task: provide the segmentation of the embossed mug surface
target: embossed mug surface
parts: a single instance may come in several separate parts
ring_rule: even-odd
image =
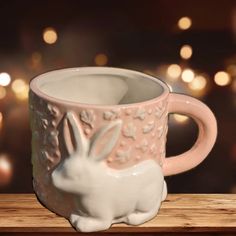
[[[137,225],[153,218],[157,213],[162,201],[166,198],[167,192],[164,176],[177,174],[188,170],[196,166],[205,159],[215,142],[217,130],[215,117],[207,106],[195,99],[185,95],[170,93],[167,85],[154,77],[135,71],[123,69],[103,67],[85,67],[65,69],[49,72],[36,77],[30,82],[30,112],[32,135],[32,156],[34,189],[41,202],[49,209],[67,218],[76,229],[85,232],[90,232],[108,229],[114,223],[124,222],[133,225]],[[198,123],[199,133],[196,143],[189,151],[175,157],[165,158],[165,148],[169,113],[180,113],[190,116]]]

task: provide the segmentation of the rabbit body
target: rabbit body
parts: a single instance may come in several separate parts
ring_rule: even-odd
[[[78,230],[84,232],[90,232],[108,229],[113,223],[124,222],[133,225],[137,225],[153,218],[158,212],[161,202],[166,198],[167,190],[161,167],[153,160],[146,160],[126,169],[120,170],[109,168],[103,160],[107,157],[114,146],[118,138],[121,125],[121,121],[117,121],[96,134],[95,140],[90,141],[83,136],[74,115],[71,112],[67,117],[73,131],[77,145],[80,150],[70,154],[69,157],[64,159],[54,170],[52,174],[52,182],[54,186],[62,191],[67,192],[74,195],[76,209],[72,212],[69,219],[72,225]],[[114,130],[112,139],[106,143],[106,147],[99,151],[100,155],[96,153],[97,142],[110,130]]]

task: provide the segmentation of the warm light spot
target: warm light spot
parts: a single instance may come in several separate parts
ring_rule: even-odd
[[[0,99],[3,99],[6,95],[6,89],[5,88],[0,86]]]
[[[195,90],[201,90],[205,88],[207,83],[207,81],[205,77],[200,75],[199,75],[195,77],[188,85],[190,89]]]
[[[180,123],[182,123],[186,122],[189,118],[188,117],[184,115],[174,114],[173,116],[175,120],[176,121]]]
[[[228,73],[223,71],[220,71],[216,73],[214,77],[214,80],[217,85],[221,86],[225,86],[229,84],[231,82],[231,78],[229,74]]]
[[[18,93],[22,92],[25,88],[25,81],[21,79],[15,79],[12,83],[11,87],[14,93]]]
[[[25,85],[24,90],[22,92],[18,93],[15,94],[16,98],[20,100],[24,100],[28,99],[29,87],[29,85]]]
[[[28,97],[29,86],[24,80],[20,79],[15,79],[17,80],[14,80],[11,87],[13,91],[14,92],[17,99],[22,100],[26,100]]]
[[[181,68],[180,66],[176,64],[174,64],[170,65],[167,69],[167,74],[170,78],[175,79],[176,79],[180,76],[181,72]]]
[[[180,50],[180,54],[181,58],[186,59],[187,59],[191,58],[192,54],[192,47],[189,45],[183,45]]]
[[[0,73],[0,84],[1,86],[5,86],[9,85],[10,81],[11,83],[11,78],[9,74],[4,72],[2,73]]]
[[[179,19],[178,23],[178,27],[182,30],[186,30],[190,28],[192,24],[192,22],[190,18],[188,17],[183,17]]]
[[[191,82],[194,78],[194,72],[190,69],[186,69],[182,72],[182,76],[181,76],[183,81],[187,83]]]
[[[48,27],[50,28],[46,28],[43,32],[43,37],[44,41],[48,44],[53,44],[57,41],[58,35],[57,37],[57,33],[54,28]]]
[[[5,172],[9,172],[11,170],[11,166],[9,161],[5,158],[0,158],[0,170]]]
[[[108,61],[108,57],[104,54],[98,54],[96,55],[94,60],[96,65],[101,66],[102,66],[106,65]]]
[[[0,157],[0,186],[2,186],[8,184],[10,182],[12,175],[12,166],[10,161],[7,155],[5,154],[1,154]]]

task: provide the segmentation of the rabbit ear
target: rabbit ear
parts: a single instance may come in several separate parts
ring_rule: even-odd
[[[90,150],[89,155],[93,160],[100,161],[106,158],[110,153],[116,144],[119,137],[122,124],[122,120],[117,120],[113,122],[112,122],[108,125],[101,128],[92,138],[90,146]]]
[[[64,138],[67,150],[70,155],[75,152],[77,152],[80,154],[78,155],[82,155],[86,152],[87,146],[87,141],[83,133],[83,131],[79,123],[76,118],[76,115],[72,112],[67,112],[66,116],[65,117],[63,127],[64,125]],[[73,147],[74,145],[74,149]]]

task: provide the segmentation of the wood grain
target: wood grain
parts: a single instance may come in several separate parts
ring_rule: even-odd
[[[236,232],[236,194],[170,194],[165,202],[163,203],[159,213],[154,219],[142,225],[133,227],[122,224],[117,224],[107,231],[105,232],[115,233],[124,232],[128,233],[135,232],[149,233],[160,232],[164,233],[173,232],[185,233],[190,232],[219,232]],[[75,232],[67,220],[49,211],[41,205],[33,194],[0,194],[0,232],[53,232]]]

